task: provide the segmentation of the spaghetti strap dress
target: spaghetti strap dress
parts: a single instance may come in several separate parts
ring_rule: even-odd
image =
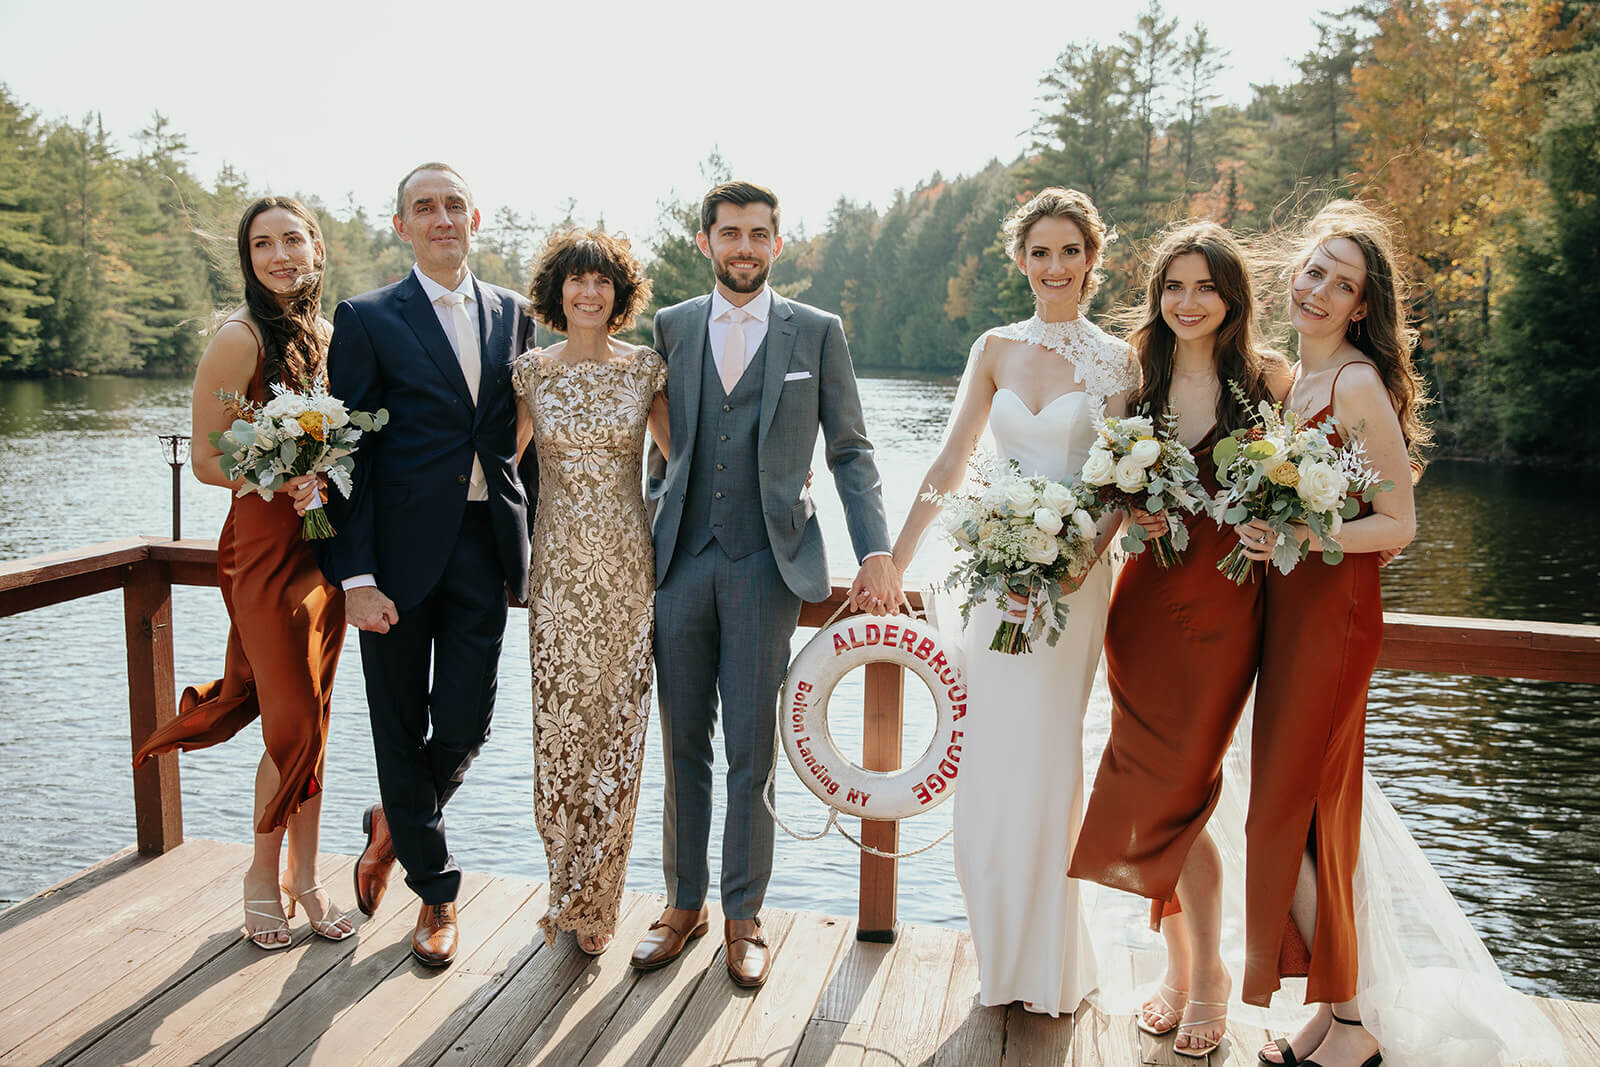
[[[309,543],[300,538],[301,521],[287,493],[278,493],[268,502],[253,492],[234,498],[218,540],[217,579],[230,621],[223,677],[184,689],[177,718],[156,731],[134,755],[135,768],[159,753],[202,749],[229,739],[259,717],[267,751],[279,773],[279,786],[262,813],[255,832],[267,834],[280,827],[307,801],[322,792],[332,688],[346,625],[343,592],[324,578]],[[258,359],[247,395],[253,401],[266,401],[258,334]]]
[[[1242,997],[1247,1003],[1266,1005],[1283,976],[1306,976],[1306,1003],[1339,1002],[1354,998],[1357,986],[1357,948],[1354,881],[1361,832],[1365,718],[1368,686],[1381,649],[1383,622],[1377,553],[1351,553],[1330,567],[1314,552],[1287,575],[1265,567],[1265,622],[1251,742],[1251,783],[1246,828],[1246,961]],[[1316,861],[1317,921],[1309,953],[1288,915],[1302,855],[1309,849]],[[1318,426],[1332,415],[1331,402],[1309,421]],[[1370,505],[1362,504],[1360,517],[1371,513]]]
[[[1254,681],[1261,654],[1264,601],[1262,582],[1237,584],[1218,571],[1216,563],[1237,541],[1232,529],[1203,514],[1188,517],[1189,543],[1176,565],[1163,569],[1148,552],[1130,556],[1120,573],[1111,603],[1104,647],[1112,706],[1110,729],[1068,875],[1152,898],[1151,925],[1158,929],[1162,915],[1176,913],[1175,885],[1191,846],[1207,822],[1221,794],[1223,760]],[[1203,486],[1213,496],[1219,491],[1211,455],[1219,433],[1215,425],[1193,449]]]

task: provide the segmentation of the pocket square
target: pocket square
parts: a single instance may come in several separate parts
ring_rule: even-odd
[[[809,371],[787,372],[783,380],[787,382],[804,380],[812,378],[812,372]]]

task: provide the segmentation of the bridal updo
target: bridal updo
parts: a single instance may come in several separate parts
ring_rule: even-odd
[[[1035,223],[1045,217],[1064,218],[1074,223],[1083,235],[1086,255],[1092,266],[1082,285],[1079,306],[1088,306],[1101,281],[1100,261],[1102,249],[1106,241],[1107,228],[1090,198],[1078,190],[1049,186],[1018,207],[1004,221],[1002,229],[1008,240],[1009,252],[1014,260],[1020,260],[1025,250],[1029,233]]]

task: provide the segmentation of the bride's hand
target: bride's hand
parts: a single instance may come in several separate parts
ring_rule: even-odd
[[[1130,517],[1147,532],[1150,538],[1155,538],[1166,535],[1169,531],[1167,514],[1165,510],[1156,513],[1152,513],[1133,505],[1129,510]]]

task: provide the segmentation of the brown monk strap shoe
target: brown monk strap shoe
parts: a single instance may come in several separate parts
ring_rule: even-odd
[[[748,920],[725,920],[726,965],[731,978],[737,985],[747,988],[760,987],[767,979],[771,966],[770,950],[760,932],[761,923],[758,917]],[[739,933],[746,928],[750,933]]]
[[[444,967],[451,963],[456,953],[458,941],[458,932],[455,903],[453,901],[432,905],[424,903],[421,908],[412,940],[412,953],[422,963],[431,967]]]
[[[370,917],[375,913],[386,890],[396,857],[383,808],[375,804],[365,810],[362,820],[362,827],[367,836],[367,843],[354,868],[355,897],[359,910]]]
[[[637,970],[650,971],[666,966],[680,956],[689,942],[708,933],[708,910],[703,906],[697,911],[667,907],[658,921],[651,924],[649,931],[638,943],[630,959],[631,966]]]

